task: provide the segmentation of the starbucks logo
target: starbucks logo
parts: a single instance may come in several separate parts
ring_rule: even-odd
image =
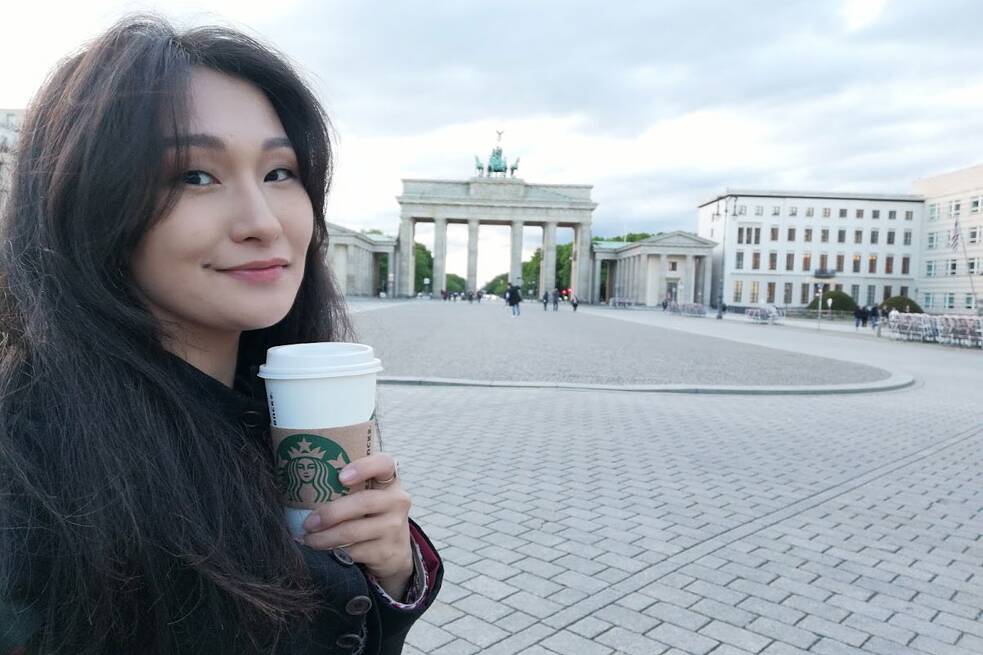
[[[329,439],[318,435],[299,433],[288,436],[281,441],[277,449],[277,475],[281,493],[287,502],[308,503],[323,503],[348,494],[348,489],[342,485],[338,476],[340,470],[350,462],[348,455],[340,445]]]

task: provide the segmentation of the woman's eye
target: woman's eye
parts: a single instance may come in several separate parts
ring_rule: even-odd
[[[205,186],[216,183],[216,179],[212,175],[200,170],[192,170],[184,173],[181,180],[186,184],[194,186]]]
[[[278,168],[271,171],[265,176],[264,181],[267,182],[275,182],[284,181],[296,177],[292,171],[286,168]]]

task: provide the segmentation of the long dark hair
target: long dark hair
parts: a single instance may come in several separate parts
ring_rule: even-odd
[[[326,229],[323,212],[332,166],[330,126],[318,101],[281,54],[234,30],[210,27],[179,33],[158,16],[128,17],[57,67],[27,110],[2,221],[0,261],[0,598],[35,604],[46,627],[32,643],[38,651],[175,653],[177,640],[217,637],[207,652],[269,652],[282,628],[316,606],[303,563],[282,524],[269,450],[190,395],[162,345],[162,327],[145,306],[128,270],[134,249],[151,224],[165,216],[178,191],[164,169],[165,151],[186,124],[191,67],[206,67],[253,83],[271,101],[299,159],[299,176],[314,206],[315,226],[300,290],[288,316],[272,327],[241,335],[238,372],[249,372],[264,359],[266,347],[287,343],[351,339],[351,328],[325,263]]]

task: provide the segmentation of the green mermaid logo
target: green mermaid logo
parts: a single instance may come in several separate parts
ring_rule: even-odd
[[[342,447],[333,441],[318,435],[299,433],[290,435],[282,440],[277,449],[277,476],[283,498],[289,503],[306,504],[327,502],[335,498],[348,494],[348,489],[342,485],[338,476],[340,470],[351,461]]]

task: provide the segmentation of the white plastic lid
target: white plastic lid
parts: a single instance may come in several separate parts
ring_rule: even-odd
[[[265,379],[301,379],[352,376],[382,372],[381,360],[375,358],[372,347],[361,344],[330,342],[318,342],[278,346],[268,349],[266,363],[260,367],[258,376]]]

